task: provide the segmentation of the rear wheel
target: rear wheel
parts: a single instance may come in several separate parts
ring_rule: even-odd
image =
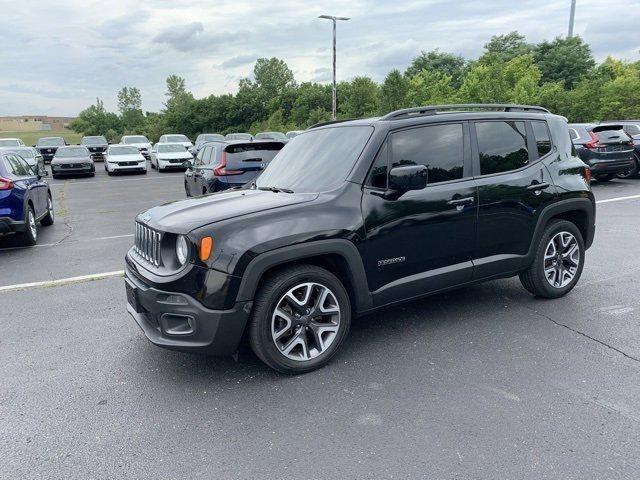
[[[636,154],[634,157],[634,165],[632,169],[627,172],[625,172],[617,174],[617,177],[623,179],[628,179],[637,177],[640,171],[640,159]]]
[[[600,182],[607,182],[611,180],[614,176],[613,174],[605,174],[601,175],[595,175],[595,179]]]
[[[50,194],[49,193],[47,200],[47,212],[40,222],[42,226],[48,226],[53,225],[54,221],[54,213],[53,202]]]
[[[254,302],[249,324],[249,339],[252,349],[260,359],[272,368],[283,373],[294,374],[304,373],[320,368],[329,362],[337,352],[348,333],[351,319],[351,308],[348,296],[342,283],[331,273],[321,268],[311,265],[296,265],[282,270],[266,279],[261,285]]]
[[[19,236],[19,241],[22,245],[31,246],[35,245],[37,242],[37,228],[34,211],[32,207],[28,205],[27,212],[25,219],[25,229]]]
[[[546,227],[538,244],[533,262],[527,270],[520,274],[520,280],[526,290],[537,296],[548,298],[557,298],[564,295],[574,288],[580,277],[583,269],[585,254],[584,242],[581,233],[575,224],[565,220],[554,220]]]

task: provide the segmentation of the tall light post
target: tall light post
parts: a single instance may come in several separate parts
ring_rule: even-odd
[[[568,34],[568,38],[572,38],[574,29],[575,13],[576,5],[576,0],[572,0],[571,2],[571,6],[569,23]]]
[[[351,18],[345,17],[341,17],[325,15],[322,15],[318,18],[331,20],[333,25],[333,84],[332,107],[332,119],[335,120],[336,119],[337,105],[336,76],[336,25],[338,20],[346,21]]]

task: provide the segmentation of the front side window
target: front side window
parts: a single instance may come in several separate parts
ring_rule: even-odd
[[[388,180],[388,145],[386,141],[385,143],[381,148],[375,160],[371,170],[367,184],[375,188],[386,189]]]
[[[552,147],[551,140],[548,128],[546,122],[538,121],[531,122],[536,143],[537,146],[538,156],[542,157],[546,155],[551,151]]]
[[[528,165],[530,160],[527,145],[525,123],[520,121],[493,121],[491,122],[479,122],[475,123],[478,144],[481,174],[485,175],[506,172],[518,169]]]
[[[425,165],[428,169],[428,184],[461,179],[463,177],[464,163],[464,140],[462,123],[428,126],[397,132],[392,135],[392,163],[391,168],[413,165]]]

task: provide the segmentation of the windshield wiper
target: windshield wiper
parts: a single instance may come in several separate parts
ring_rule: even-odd
[[[290,193],[290,194],[294,193],[293,190],[285,188],[269,186],[262,186],[257,189],[260,190],[269,191],[277,193],[279,192]]]

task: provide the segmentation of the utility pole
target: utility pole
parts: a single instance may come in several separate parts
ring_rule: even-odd
[[[571,2],[571,6],[569,23],[568,34],[568,38],[572,38],[574,29],[575,13],[576,5],[576,0],[572,0]]]
[[[326,15],[320,15],[319,18],[323,19],[327,19],[332,21],[333,31],[333,83],[332,106],[332,119],[335,120],[336,119],[337,105],[337,99],[336,76],[336,25],[338,20],[348,21],[351,18],[345,17],[341,17]]]

